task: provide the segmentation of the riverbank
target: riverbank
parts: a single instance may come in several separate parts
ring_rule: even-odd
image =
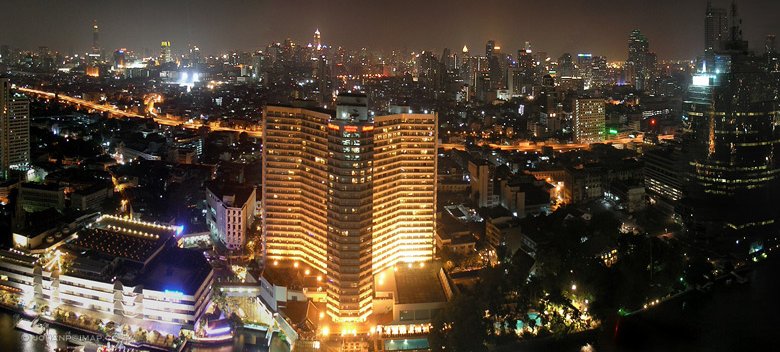
[[[771,256],[769,258],[739,269],[738,273],[748,279],[741,283],[727,275],[721,276],[705,290],[691,289],[663,300],[651,307],[633,312],[625,316],[609,319],[598,329],[565,336],[526,340],[510,345],[497,347],[494,351],[501,352],[515,351],[522,352],[552,352],[559,351],[576,352],[588,344],[597,352],[683,352],[698,351],[719,352],[780,350],[780,339],[774,337],[780,325],[780,300],[776,299],[780,289],[780,256]]]
[[[67,331],[68,333],[75,332],[80,336],[86,336],[89,338],[81,338],[65,339],[63,340],[77,341],[82,340],[89,341],[93,343],[107,344],[109,342],[114,344],[118,344],[118,342],[109,340],[105,334],[96,331],[92,331],[79,326],[69,324],[38,314],[33,314],[22,309],[15,308],[0,304],[0,309],[13,315],[17,314],[25,317],[33,319],[37,317],[41,321]],[[141,343],[133,343],[127,345],[129,348],[159,351],[170,351],[172,350],[153,345]],[[34,339],[46,340],[46,337],[38,338]],[[183,346],[177,350],[182,351]],[[28,333],[19,331],[21,333],[26,334]],[[67,334],[67,336],[71,336],[73,334]]]

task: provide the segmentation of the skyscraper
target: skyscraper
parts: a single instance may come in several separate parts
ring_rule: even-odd
[[[629,39],[628,48],[628,58],[626,64],[626,68],[629,72],[628,76],[632,78],[633,86],[638,90],[644,90],[646,81],[648,75],[647,58],[649,47],[649,43],[646,37],[637,29],[632,31]]]
[[[123,49],[118,49],[114,52],[113,57],[113,67],[116,71],[117,70],[125,68],[126,64],[126,49],[122,48]]]
[[[319,30],[317,29],[314,34],[313,41],[313,47],[317,50],[322,50],[321,34]]]
[[[99,43],[99,28],[96,20],[94,20],[92,28],[92,46],[91,51],[88,55],[90,63],[93,65],[98,62],[102,61],[102,50]]]
[[[161,51],[160,58],[162,63],[169,63],[174,61],[173,58],[171,50],[171,42],[169,41],[162,41],[161,44]]]
[[[728,34],[729,28],[727,12],[725,8],[712,7],[711,1],[708,1],[705,17],[705,51],[710,52],[721,49],[722,42],[728,39]]]
[[[779,102],[777,97],[778,83],[773,78],[765,60],[749,51],[747,42],[742,39],[739,20],[736,13],[736,6],[732,5],[732,24],[728,40],[723,43],[723,49],[706,59],[694,77],[683,106],[683,118],[689,127],[684,139],[688,166],[684,197],[680,212],[688,233],[691,237],[713,241],[723,240],[724,244],[759,248],[776,235],[780,218],[776,204],[780,165],[777,157],[780,132],[776,119]],[[741,251],[747,248],[736,248]]]
[[[30,123],[29,106],[29,102],[24,96],[17,94],[11,94],[10,87],[11,89],[10,81],[5,78],[0,78],[0,172],[7,178],[9,169],[24,169],[29,165],[30,159],[30,138],[29,127]]]
[[[575,73],[575,66],[573,60],[572,55],[568,53],[564,53],[558,60],[558,65],[556,75],[556,77],[573,77]]]
[[[94,20],[93,22],[93,26],[92,47],[92,54],[97,55],[95,56],[100,56],[101,52],[101,49],[99,43],[99,28],[96,20]]]
[[[436,115],[403,113],[372,117],[368,115],[366,95],[345,94],[338,96],[337,111],[283,106],[267,106],[264,114],[263,159],[263,236],[267,260],[300,261],[327,275],[327,313],[335,322],[362,322],[372,313],[373,291],[373,275],[400,262],[428,261],[432,258],[435,215],[436,157]]]
[[[604,141],[605,119],[605,103],[603,99],[575,98],[573,121],[574,142],[581,143],[587,144],[592,143],[599,143]]]
[[[495,41],[493,40],[488,40],[486,44],[485,55],[487,58],[491,58],[493,56],[495,47]]]

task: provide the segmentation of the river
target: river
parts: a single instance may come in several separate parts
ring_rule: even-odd
[[[508,348],[499,348],[500,351],[536,352],[563,351],[577,352],[587,344],[596,352],[687,352],[696,351],[719,352],[758,351],[780,351],[780,339],[774,335],[780,333],[780,255],[774,254],[747,274],[749,282],[741,284],[735,282],[715,284],[711,291],[703,293],[697,291],[674,300],[667,301],[649,310],[631,315],[598,331],[593,331],[563,338],[524,342]]]
[[[50,351],[58,347],[67,347],[70,341],[77,341],[88,344],[87,351],[96,349],[95,343],[100,343],[99,339],[92,335],[61,327],[50,325],[45,335],[37,336],[15,329],[14,325],[14,313],[5,309],[0,309],[0,351],[9,351],[32,352]],[[189,347],[186,351],[197,352],[226,352],[238,350],[249,351],[269,351],[268,347],[262,346],[260,333],[248,332],[241,335],[231,343],[225,345],[210,347]],[[285,343],[275,337],[272,341],[271,351],[289,351]]]

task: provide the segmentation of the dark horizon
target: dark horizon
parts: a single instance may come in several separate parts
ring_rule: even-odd
[[[530,41],[533,49],[557,57],[563,53],[589,52],[598,55],[606,55],[609,60],[625,60],[627,53],[627,41],[631,29],[640,29],[650,40],[650,49],[662,59],[687,59],[695,57],[703,51],[703,18],[707,0],[682,1],[660,0],[651,3],[641,0],[612,1],[602,0],[589,1],[563,0],[550,4],[526,1],[488,0],[475,3],[459,0],[422,2],[407,0],[394,1],[392,5],[346,0],[311,3],[300,0],[278,2],[235,0],[222,1],[216,6],[205,0],[171,0],[163,2],[139,0],[133,3],[114,1],[75,0],[71,1],[6,0],[4,6],[17,14],[0,21],[0,43],[27,50],[45,46],[64,53],[84,53],[91,47],[91,26],[94,19],[100,24],[100,45],[107,52],[120,48],[158,53],[161,40],[171,41],[175,52],[184,50],[189,42],[198,46],[207,54],[216,54],[232,50],[263,50],[269,43],[289,38],[300,44],[309,43],[316,28],[322,32],[323,43],[353,49],[364,47],[374,50],[406,49],[410,51],[435,50],[438,55],[445,47],[456,53],[466,44],[473,54],[483,54],[486,40],[493,39],[509,54],[515,54],[525,41]],[[780,33],[780,23],[775,20],[780,10],[780,2],[767,0],[746,1],[737,1],[745,38],[750,41],[752,50],[762,51],[765,35]],[[730,0],[713,1],[714,6],[729,7]]]

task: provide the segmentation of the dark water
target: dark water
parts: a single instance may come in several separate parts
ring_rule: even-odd
[[[564,338],[524,343],[506,350],[526,352],[549,351],[579,351],[582,346],[589,343],[597,352],[647,352],[706,351],[710,352],[755,351],[780,351],[780,273],[780,256],[776,255],[756,266],[747,276],[750,282],[743,284],[734,283],[728,284],[724,283],[716,284],[710,292],[704,293],[697,292],[662,304],[651,310],[624,318],[616,324],[609,324],[600,331],[590,332]]]
[[[50,351],[58,347],[67,347],[71,341],[79,341],[83,343],[99,343],[97,337],[90,335],[78,333],[67,329],[53,328],[48,329],[46,334],[39,336],[32,335],[15,329],[14,313],[4,309],[0,309],[0,347],[4,351],[20,351],[27,352]]]
[[[81,345],[87,343],[87,350],[94,350],[100,342],[97,337],[73,330],[50,325],[45,335],[37,336],[15,329],[14,313],[4,309],[0,309],[0,352],[11,351],[31,352],[50,351],[58,347],[66,347],[74,341],[79,341]],[[261,352],[268,351],[269,347],[264,346],[264,333],[247,332],[242,334],[231,343],[208,347],[189,347],[186,351],[197,352],[227,352],[234,351]],[[289,352],[289,347],[282,341],[274,336],[270,348],[271,352]]]

